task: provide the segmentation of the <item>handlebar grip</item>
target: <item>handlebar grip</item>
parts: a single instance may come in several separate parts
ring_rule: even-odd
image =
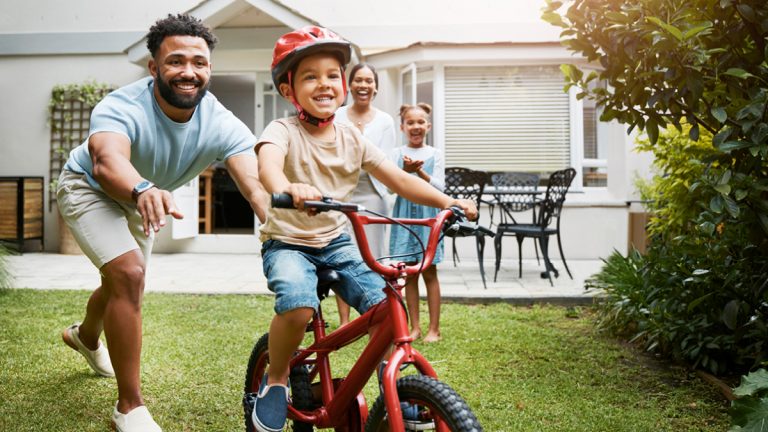
[[[295,207],[293,203],[293,198],[290,194],[284,193],[273,193],[271,197],[271,205],[273,208],[294,209]]]

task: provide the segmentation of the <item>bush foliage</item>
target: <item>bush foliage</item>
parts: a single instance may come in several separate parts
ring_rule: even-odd
[[[565,9],[560,1],[548,0],[543,19],[562,28],[562,42],[567,48],[584,57],[589,64],[562,66],[568,84],[582,89],[578,96],[593,98],[602,108],[601,120],[616,120],[645,132],[648,140],[639,146],[654,153],[659,176],[641,188],[654,216],[650,226],[652,242],[647,255],[612,256],[594,284],[606,290],[602,324],[644,342],[649,349],[666,353],[716,373],[745,371],[765,361],[768,354],[768,121],[768,5],[764,0],[572,0]],[[589,87],[594,81],[606,84]]]

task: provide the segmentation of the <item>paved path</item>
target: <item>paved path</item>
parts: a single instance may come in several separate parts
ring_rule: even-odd
[[[524,304],[535,302],[547,302],[561,304],[581,304],[591,302],[594,293],[585,293],[584,280],[599,270],[603,262],[595,260],[569,261],[569,265],[574,277],[572,281],[563,270],[558,278],[554,280],[554,287],[539,276],[543,266],[532,260],[523,260],[523,278],[518,278],[517,259],[503,260],[497,283],[493,281],[493,259],[485,260],[488,281],[486,290],[483,286],[477,262],[465,259],[454,267],[452,262],[446,261],[438,266],[438,273],[441,283],[441,294],[446,299],[475,302],[503,301]],[[207,254],[177,253],[173,254],[153,254],[148,273],[146,292],[167,292],[213,294],[269,294],[263,274],[260,256],[251,254]],[[99,283],[98,274],[86,257],[81,255],[64,255],[44,253],[27,253],[7,258],[14,278],[13,286],[19,288],[50,289],[94,289]],[[555,265],[562,270],[562,264],[555,260]],[[424,296],[423,282],[421,288]]]

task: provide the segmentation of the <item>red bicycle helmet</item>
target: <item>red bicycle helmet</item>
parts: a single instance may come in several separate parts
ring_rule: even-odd
[[[281,80],[300,60],[309,55],[322,51],[330,52],[338,57],[343,69],[350,60],[351,54],[351,48],[350,43],[329,30],[321,27],[313,26],[307,26],[288,33],[279,38],[274,47],[273,58],[271,69],[273,81],[278,91]]]

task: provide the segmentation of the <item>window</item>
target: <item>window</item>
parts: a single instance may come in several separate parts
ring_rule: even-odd
[[[599,116],[600,112],[594,100],[582,98],[583,110],[583,150],[582,169],[583,187],[607,187],[607,163],[606,148],[607,144],[605,139],[598,139],[598,135],[600,128]],[[593,90],[598,85],[594,80],[590,84],[590,90]]]
[[[571,152],[570,95],[563,91],[563,78],[558,68],[554,66],[529,67],[501,66],[489,67],[445,67],[445,149],[447,166],[463,166],[489,171],[520,171],[547,174],[556,170],[571,166]]]

